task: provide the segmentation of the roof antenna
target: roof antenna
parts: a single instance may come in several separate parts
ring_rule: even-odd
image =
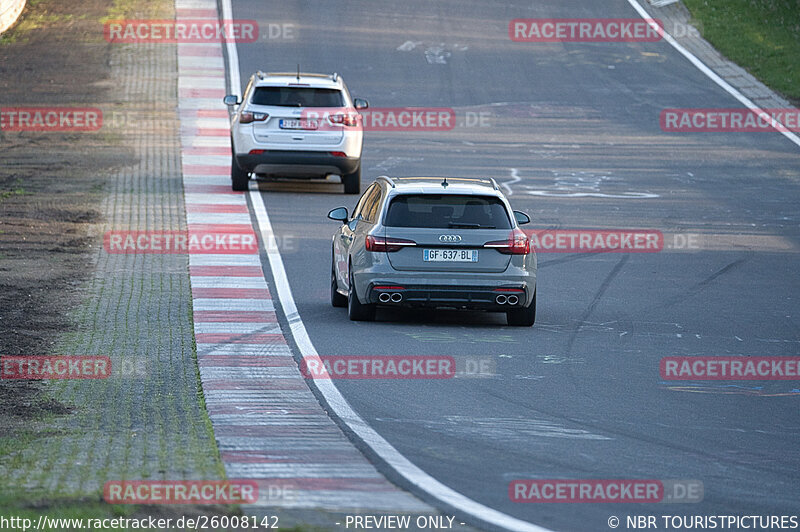
[[[297,67],[297,78],[298,84],[300,81],[300,66],[298,62]]]
[[[448,186],[447,179],[446,177],[443,177],[443,180],[441,184],[442,187],[445,188]]]

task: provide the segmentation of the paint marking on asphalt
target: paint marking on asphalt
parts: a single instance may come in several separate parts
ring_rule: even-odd
[[[189,262],[197,359],[208,412],[228,476],[254,479],[261,487],[258,503],[244,506],[248,513],[270,511],[277,506],[352,511],[404,511],[430,514],[434,509],[383,478],[328,416],[302,376],[275,314],[272,297],[257,250],[250,253],[189,253]],[[227,111],[221,101],[227,79],[224,74],[222,44],[178,47],[178,84],[182,174],[189,235],[206,233],[223,236],[256,235],[244,193],[230,191],[230,147]],[[218,16],[215,0],[175,0],[179,21],[187,9],[201,9],[215,20]],[[278,465],[253,460],[245,454],[252,452],[266,456],[277,449],[284,454]],[[275,485],[284,485],[296,491],[294,499],[272,496]],[[324,456],[333,449],[342,458],[336,462],[308,460],[308,454]],[[307,454],[290,455],[300,450]]]
[[[388,466],[417,488],[446,505],[486,523],[506,529],[524,532],[551,532],[544,528],[500,512],[470,499],[433,478],[411,462],[373,429],[354,411],[331,381],[319,380],[316,384],[329,406],[343,423],[366,445],[370,447]],[[250,195],[255,216],[257,220],[275,283],[276,295],[281,304],[292,335],[303,357],[319,357],[312,343],[295,304],[278,246],[264,202],[255,182],[251,182]],[[230,88],[233,94],[241,97],[241,88],[238,53],[235,42],[230,40],[225,43],[228,65],[227,72]],[[232,19],[231,0],[220,0],[223,21]],[[221,450],[235,442],[228,439],[218,438]],[[249,443],[236,441],[236,448],[241,449]],[[392,504],[398,504],[396,498],[392,498]]]
[[[520,181],[521,181],[521,177],[518,175],[518,171],[515,167],[510,169],[511,180],[507,181],[500,184],[506,191],[507,195],[513,195],[513,191],[511,185]]]
[[[769,115],[756,104],[719,76],[709,67],[698,58],[679,43],[667,32],[663,30],[663,39],[665,40],[702,72],[719,86],[735,98],[746,107],[757,113],[762,113]],[[628,2],[637,12],[654,29],[658,31],[661,29],[655,20],[650,17],[649,13],[639,4],[638,0],[628,0]],[[773,119],[775,122],[770,122],[773,127],[796,145],[800,147],[800,138],[779,121]]]
[[[481,521],[510,530],[536,532],[548,532],[545,528],[523,521],[488,507],[473,500],[452,489],[433,478],[406,458],[362,419],[353,409],[331,381],[317,380],[316,385],[335,414],[367,445],[390,467],[414,486],[447,505],[472,516]],[[276,297],[280,302],[290,326],[291,333],[301,353],[304,358],[318,358],[319,355],[311,341],[295,303],[263,198],[255,182],[251,182],[250,195],[252,201],[254,213],[259,225],[275,283]]]

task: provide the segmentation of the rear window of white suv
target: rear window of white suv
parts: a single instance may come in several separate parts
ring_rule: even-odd
[[[395,196],[390,203],[385,220],[384,225],[391,227],[480,229],[482,228],[511,229],[511,223],[505,206],[499,198],[492,196],[482,196],[447,194],[406,194]]]
[[[302,87],[256,87],[251,102],[256,105],[299,107],[344,107],[344,99],[341,91],[337,89]]]

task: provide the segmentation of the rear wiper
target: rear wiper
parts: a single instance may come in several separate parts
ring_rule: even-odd
[[[475,223],[450,222],[448,225],[449,228],[456,228],[479,229],[494,229],[497,227],[488,225],[483,225]]]

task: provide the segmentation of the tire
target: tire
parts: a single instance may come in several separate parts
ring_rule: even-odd
[[[361,170],[360,162],[358,167],[353,173],[344,175],[342,177],[342,181],[344,185],[344,194],[360,194]]]
[[[536,292],[534,292],[533,300],[529,306],[520,309],[506,311],[508,325],[515,326],[527,326],[529,327],[534,325],[536,316]]]
[[[356,293],[355,284],[353,280],[352,273],[349,274],[350,284],[350,288],[347,300],[348,316],[351,321],[374,321],[375,318],[376,308],[374,304],[363,304],[359,301]]]
[[[244,191],[248,190],[249,174],[239,167],[234,155],[232,155],[231,168],[231,174],[232,190],[237,191]]]
[[[338,308],[343,308],[348,306],[348,298],[344,296],[337,291],[337,284],[334,266],[332,262],[331,271],[331,306]]]

